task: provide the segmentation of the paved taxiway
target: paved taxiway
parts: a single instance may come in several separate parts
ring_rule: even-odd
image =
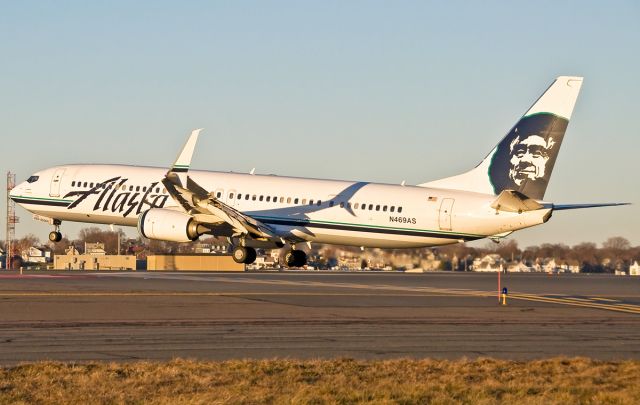
[[[70,361],[105,360],[170,359],[176,357],[211,359],[290,357],[301,358],[329,358],[341,356],[360,358],[432,357],[449,359],[484,356],[513,359],[527,359],[561,355],[613,359],[640,358],[640,278],[593,275],[570,275],[510,274],[503,277],[503,284],[509,288],[508,306],[497,305],[496,274],[444,273],[421,274],[381,273],[179,273],[115,272],[91,273],[69,272],[29,273],[21,276],[12,272],[0,272],[0,365],[47,359]]]

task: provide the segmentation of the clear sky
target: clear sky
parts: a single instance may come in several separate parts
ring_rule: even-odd
[[[171,163],[192,128],[204,127],[192,166],[199,169],[248,171],[255,166],[260,173],[415,184],[459,173],[476,165],[558,75],[581,75],[586,78],[545,198],[558,203],[629,201],[635,206],[556,213],[548,224],[513,234],[522,247],[546,242],[574,244],[584,241],[601,242],[611,236],[623,236],[640,245],[639,129],[634,117],[640,105],[640,3],[636,1],[394,1],[237,1],[215,2],[21,1],[3,3],[0,19],[0,170],[17,172],[19,182],[36,170],[65,163],[113,163],[165,166]],[[18,237],[32,232],[45,241],[50,227],[33,221],[26,211],[19,207]],[[64,223],[63,232],[74,238],[81,225]],[[4,238],[4,196],[0,235]]]

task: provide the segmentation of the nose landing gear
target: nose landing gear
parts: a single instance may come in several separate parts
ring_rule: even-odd
[[[60,231],[60,229],[61,221],[55,219],[53,223],[55,227],[55,230],[49,233],[49,240],[52,242],[56,243],[61,241],[62,239],[62,235]]]

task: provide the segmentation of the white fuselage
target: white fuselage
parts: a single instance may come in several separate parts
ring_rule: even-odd
[[[270,226],[282,235],[287,234],[301,241],[369,247],[400,248],[441,245],[483,238],[540,224],[549,219],[551,208],[519,213],[497,211],[490,206],[497,196],[470,192],[433,188],[360,182],[202,171],[190,171],[189,176],[224,203]],[[12,190],[11,197],[31,213],[57,220],[130,226],[136,226],[139,215],[152,207],[181,209],[163,187],[161,182],[167,169],[118,165],[68,165],[50,168],[34,174],[38,179],[30,183],[24,182]]]

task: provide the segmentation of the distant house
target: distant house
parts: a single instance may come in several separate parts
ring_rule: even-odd
[[[85,254],[94,255],[106,255],[105,244],[103,243],[85,243]]]
[[[640,266],[638,263],[638,261],[634,261],[634,262],[629,268],[629,275],[634,276],[640,276]]]
[[[22,258],[24,262],[31,263],[47,263],[52,261],[52,257],[51,250],[46,247],[33,247],[33,246],[22,252]]]
[[[502,271],[504,267],[504,261],[499,254],[489,254],[481,258],[476,258],[473,262],[472,271],[481,272],[495,272]]]
[[[532,272],[536,270],[529,266],[528,266],[523,262],[516,262],[508,265],[507,270],[509,272]]]
[[[77,250],[75,246],[72,245],[65,249],[65,254],[67,255],[71,255],[71,256],[75,255],[79,255],[79,251]]]

